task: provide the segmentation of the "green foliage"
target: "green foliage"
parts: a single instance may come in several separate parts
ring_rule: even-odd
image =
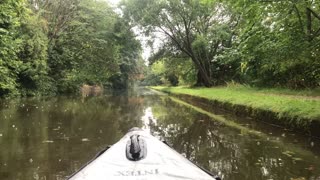
[[[50,73],[57,83],[60,92],[75,92],[83,83],[92,84],[104,84],[111,76],[119,71],[118,60],[118,54],[119,48],[112,40],[112,35],[115,16],[109,6],[106,3],[87,0],[81,2],[72,19],[65,28],[50,46],[49,52],[50,54],[50,62],[49,64],[51,69]]]
[[[182,84],[192,84],[209,86],[224,84],[231,81],[259,86],[298,88],[316,88],[320,86],[320,50],[320,31],[319,2],[310,0],[304,1],[280,1],[214,0],[192,0],[188,1],[172,0],[124,0],[120,7],[122,13],[117,14],[105,1],[84,0],[47,1],[34,0],[1,0],[0,5],[0,96],[22,96],[44,95],[77,91],[81,84],[97,84],[115,88],[129,88],[136,81],[144,79],[142,84],[153,85],[161,83],[173,85]],[[152,65],[144,76],[146,68],[142,59],[140,42],[136,38],[132,27],[140,28],[146,36],[155,37],[161,33],[162,42],[160,49],[150,60]]]
[[[26,9],[27,14],[29,15],[22,17],[21,30],[21,48],[18,57],[23,63],[21,66],[21,71],[18,75],[19,88],[23,96],[24,95],[31,96],[39,94],[42,95],[46,95],[53,94],[55,91],[52,83],[52,79],[48,75],[48,71],[49,69],[47,61],[48,60],[47,53],[48,40],[47,37],[42,30],[41,24],[41,20],[36,16],[34,16],[30,10]]]
[[[225,59],[232,59],[241,63],[237,76],[244,82],[262,86],[283,86],[291,88],[310,88],[319,87],[319,77],[320,65],[316,57],[319,57],[317,38],[319,40],[319,34],[314,34],[310,35],[308,32],[308,19],[305,15],[309,7],[319,14],[318,2],[308,1],[302,1],[260,2],[232,1],[228,1],[231,9],[240,17],[238,27],[234,29],[235,34],[233,47],[223,55]],[[312,31],[317,31],[320,27],[320,19],[312,17]]]
[[[13,94],[17,94],[17,82],[16,84],[17,75],[19,72],[19,67],[21,63],[18,59],[17,55],[19,47],[19,41],[17,38],[20,25],[20,18],[17,12],[22,10],[21,1],[6,0],[8,1],[1,1],[0,4],[0,48],[1,46],[0,53],[0,96],[7,95],[11,93]]]
[[[157,61],[148,67],[148,70],[145,77],[142,81],[141,85],[148,86],[160,85],[166,83],[168,84],[164,76],[166,72],[166,70],[165,66],[164,61]]]
[[[226,18],[230,12],[226,11],[220,11],[225,9],[224,5],[215,1],[203,1],[193,0],[189,1],[169,0],[164,0],[158,1],[154,0],[150,1],[140,0],[132,0],[128,1],[124,1],[123,11],[125,16],[134,24],[143,28],[145,35],[154,35],[160,32],[163,34],[161,38],[166,37],[163,43],[163,49],[173,53],[178,54],[185,59],[191,59],[198,74],[196,83],[208,86],[212,85],[211,76],[211,72],[210,65],[214,66],[212,62],[213,57],[217,55],[222,51],[224,46],[228,46],[228,42],[227,39],[230,39],[230,31],[226,30],[230,21]],[[175,57],[170,59],[174,61]],[[224,22],[220,22],[224,19]]]
[[[48,93],[51,86],[48,79],[47,74],[48,69],[47,62],[47,39],[39,26],[37,18],[33,15],[31,11],[24,6],[24,0],[16,1],[11,1],[9,0],[0,2],[0,8],[1,12],[0,17],[0,45],[1,49],[0,54],[0,96],[13,95],[35,95],[36,93],[43,94]]]
[[[58,93],[72,93],[77,91],[82,84],[95,84],[114,87],[119,86],[126,88],[141,76],[141,68],[140,45],[127,22],[113,11],[113,10],[105,1],[83,0],[49,1],[31,0],[33,1],[21,0],[16,1],[10,0],[4,0],[0,4],[0,96],[15,95],[31,96],[38,95],[46,95]]]
[[[58,86],[59,92],[73,92],[77,91],[80,85],[84,83],[91,84],[100,84],[104,86],[110,86],[114,88],[127,88],[130,80],[129,77],[133,74],[139,73],[137,69],[137,62],[139,58],[140,43],[135,38],[127,23],[118,17],[107,3],[101,1],[83,0],[78,5],[77,10],[73,13],[73,17],[67,23],[64,30],[60,32],[58,37],[50,44],[49,55],[50,55],[49,64],[51,69],[50,74],[55,80]]]
[[[118,18],[114,24],[113,35],[113,40],[118,47],[119,47],[118,51],[119,67],[119,73],[115,74],[109,79],[113,88],[118,89],[122,89],[129,88],[133,86],[134,82],[140,80],[140,76],[143,74],[144,62],[140,55],[141,51],[141,47],[140,42],[136,39],[134,34],[128,26],[128,22],[123,19]]]
[[[160,76],[166,73],[165,71],[166,71],[165,65],[164,63],[166,62],[162,61],[159,61],[155,62],[153,65],[152,63],[151,70],[155,75],[159,75]]]
[[[125,15],[133,23],[142,28],[146,35],[158,35],[152,32],[162,32],[166,38],[157,54],[152,58],[152,62],[163,59],[165,57],[170,59],[170,63],[174,62],[177,58],[172,58],[172,54],[181,57],[189,57],[194,62],[193,66],[197,73],[197,85],[217,85],[232,81],[260,86],[296,88],[314,88],[319,87],[320,78],[319,49],[320,31],[319,2],[310,0],[304,1],[263,1],[231,0],[217,1],[213,0],[195,1],[187,1],[167,0],[155,1],[133,0],[124,2],[123,10]]]
[[[196,79],[196,70],[194,69],[192,61],[189,59],[171,57],[167,57],[160,60],[158,60],[151,65],[150,64],[150,69],[149,73],[144,80],[143,85],[156,85],[165,84],[174,86],[181,85],[191,85],[195,83]]]

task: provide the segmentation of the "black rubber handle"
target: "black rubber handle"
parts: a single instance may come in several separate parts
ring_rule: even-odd
[[[146,157],[147,147],[145,141],[139,136],[141,135],[133,135],[129,137],[131,138],[130,139],[127,143],[126,150],[126,155],[127,159],[131,160],[132,161],[137,161],[142,159]]]
[[[141,136],[137,135],[134,135],[129,138],[131,139],[130,152],[131,156],[136,159],[137,158],[139,158],[141,150],[141,148],[139,142],[139,137]]]

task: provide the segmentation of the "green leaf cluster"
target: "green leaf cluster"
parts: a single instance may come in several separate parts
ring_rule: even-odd
[[[50,87],[49,81],[47,77],[47,72],[48,68],[47,63],[47,39],[40,26],[37,18],[30,10],[25,7],[25,1],[21,0],[15,1],[11,0],[7,0],[0,3],[0,60],[0,96],[13,95],[35,95],[37,92],[40,93],[48,92],[46,88]]]
[[[30,96],[41,95],[49,95],[59,93],[72,93],[77,92],[82,84],[93,84],[111,87],[127,88],[135,81],[141,77],[142,69],[140,68],[142,59],[140,55],[141,50],[140,43],[136,38],[130,26],[126,20],[122,18],[104,1],[86,0],[45,1],[37,0],[5,0],[0,2],[0,97],[14,95]]]
[[[228,59],[240,63],[240,70],[236,74],[240,81],[255,85],[262,86],[297,88],[314,88],[319,87],[319,83],[320,65],[318,59],[319,55],[319,43],[317,43],[320,37],[316,32],[320,30],[320,19],[314,16],[308,19],[306,15],[309,9],[319,14],[319,2],[313,1],[263,1],[249,2],[244,0],[242,1],[230,1],[226,2],[235,15],[239,17],[238,24],[234,29],[234,39],[233,46],[220,57],[225,60]],[[312,27],[308,28],[308,23],[312,23]],[[311,35],[308,31],[312,31]]]

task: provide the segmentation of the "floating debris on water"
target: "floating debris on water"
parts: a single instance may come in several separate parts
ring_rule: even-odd
[[[307,168],[304,168],[310,171],[313,171],[315,169],[313,165],[311,165]]]
[[[53,143],[55,141],[50,140],[46,140],[41,143]]]
[[[60,130],[60,126],[57,126],[59,127],[52,129],[55,131]]]
[[[309,143],[311,144],[311,148],[312,147],[315,145],[314,142]]]
[[[293,157],[292,159],[296,161],[302,161],[304,159],[297,157]]]
[[[290,180],[307,180],[303,177],[299,177],[297,178],[290,178]]]
[[[31,159],[30,157],[29,162],[32,163],[33,161],[32,157]]]
[[[269,173],[268,169],[264,167],[261,167],[261,170],[264,176],[267,176]]]
[[[296,153],[289,151],[285,151],[281,153],[289,157],[291,157]]]
[[[66,136],[65,137],[65,133],[62,138],[64,140],[69,141],[70,138]]]
[[[259,140],[257,143],[258,147],[260,144]]]
[[[4,136],[2,135],[4,134],[0,133],[0,137]]]
[[[84,142],[91,141],[87,138],[82,138],[81,141]]]
[[[35,180],[39,180],[40,178],[39,179],[39,174],[37,172],[33,172],[33,177]]]

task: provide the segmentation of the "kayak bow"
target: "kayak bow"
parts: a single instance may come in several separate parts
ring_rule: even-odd
[[[178,179],[201,180],[211,180],[215,179],[219,180],[220,178],[211,174],[211,173],[194,164],[164,143],[143,130],[136,128],[132,128],[122,139],[112,146],[98,154],[95,158],[77,172],[68,178],[71,180],[79,180],[112,179],[116,180],[120,179],[137,180],[151,180]]]

